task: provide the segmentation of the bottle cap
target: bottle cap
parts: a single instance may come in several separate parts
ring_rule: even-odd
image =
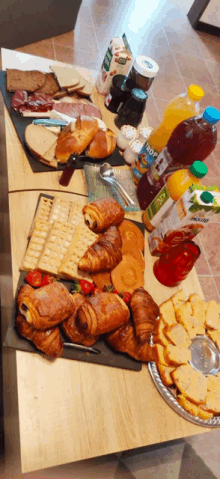
[[[201,178],[205,176],[208,173],[208,169],[207,165],[200,161],[195,161],[189,168],[191,173],[195,176],[199,178]]]
[[[203,98],[204,94],[204,91],[200,86],[195,84],[192,84],[188,87],[187,92],[188,97],[194,101],[199,101]]]
[[[154,78],[158,72],[159,71],[159,67],[157,63],[149,57],[143,55],[139,55],[135,60],[133,66],[136,71],[140,74],[146,77],[150,78]]]
[[[211,124],[216,124],[220,119],[220,114],[219,110],[211,106],[210,106],[206,108],[203,113],[203,118]]]
[[[206,191],[205,191],[201,194],[200,198],[203,202],[208,204],[209,203],[213,203],[213,198],[214,198],[212,194],[210,192]]]
[[[135,87],[132,91],[132,95],[135,99],[143,102],[144,100],[145,102],[148,97],[148,96],[146,92],[140,89],[136,88]]]

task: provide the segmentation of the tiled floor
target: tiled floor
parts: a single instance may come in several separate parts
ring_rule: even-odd
[[[192,0],[156,0],[152,2],[144,2],[140,0],[84,0],[80,10],[74,34],[71,32],[17,49],[24,52],[88,67],[99,71],[102,59],[111,37],[125,31],[129,39],[134,55],[141,54],[149,55],[159,63],[160,71],[151,88],[147,105],[149,123],[154,127],[159,123],[168,101],[178,94],[183,92],[190,83],[197,82],[203,87],[205,94],[201,107],[212,105],[220,109],[220,38],[193,31],[187,19],[186,14],[192,4]],[[39,473],[40,477],[70,477],[82,479],[92,478],[112,479],[157,478],[176,479],[207,478],[211,479],[220,478],[218,462],[220,430],[189,439],[187,443],[142,450],[122,454],[119,461],[116,455],[79,463]],[[202,253],[196,267],[206,299],[220,299],[220,252],[218,247],[220,234],[220,216],[198,238]],[[220,137],[214,152],[207,160],[209,171],[205,184],[217,184],[220,188]],[[37,473],[26,477],[39,477]]]

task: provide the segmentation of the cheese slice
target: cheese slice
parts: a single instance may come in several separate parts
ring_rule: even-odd
[[[62,67],[53,65],[54,66],[50,66],[50,68],[55,74],[60,87],[61,88],[66,88],[77,85],[79,83],[80,79],[80,75],[75,69]]]

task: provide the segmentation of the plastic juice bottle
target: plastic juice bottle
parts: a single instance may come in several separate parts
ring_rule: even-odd
[[[209,154],[213,151],[217,142],[217,130],[215,125],[220,119],[220,113],[215,107],[207,107],[203,114],[188,119],[180,123],[174,130],[166,146],[159,155],[154,163],[148,171],[144,174],[139,183],[137,189],[137,195],[141,209],[146,209],[150,204],[163,186],[169,175],[173,172],[181,168],[188,167],[197,159],[204,161]]]
[[[146,227],[149,231],[153,231],[170,209],[174,202],[178,201],[179,199],[192,184],[201,185],[201,180],[208,172],[208,167],[203,162],[199,161],[195,161],[190,167],[189,169],[182,169],[178,170],[172,174],[168,179],[166,185],[162,188],[146,210],[144,211],[143,216],[143,221]]]
[[[137,185],[143,174],[155,160],[158,155],[166,145],[174,129],[179,123],[188,118],[199,114],[200,109],[199,102],[204,97],[204,92],[202,88],[197,85],[190,85],[188,88],[187,93],[177,96],[169,103],[164,112],[162,123],[152,131],[150,137],[143,147],[143,148],[139,156],[139,160],[133,170],[134,181]]]

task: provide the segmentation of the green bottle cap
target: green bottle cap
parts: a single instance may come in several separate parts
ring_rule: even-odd
[[[200,161],[194,161],[194,162],[189,168],[191,173],[195,176],[199,178],[201,178],[205,176],[208,172],[208,168],[207,165]]]
[[[208,204],[209,203],[213,203],[213,199],[214,199],[213,195],[209,192],[208,191],[204,191],[201,195],[200,198],[203,202]]]

